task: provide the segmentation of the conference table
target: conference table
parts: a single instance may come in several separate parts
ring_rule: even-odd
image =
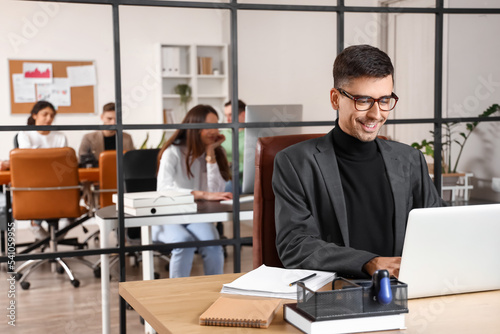
[[[99,181],[99,168],[95,167],[90,168],[78,168],[79,181],[82,184],[84,197],[86,197],[89,205],[89,212],[93,212],[95,208],[94,202],[93,195],[90,189],[90,185]],[[4,171],[0,171],[0,185],[8,185],[11,181],[11,170],[6,170]],[[10,194],[4,188],[4,191],[7,195],[7,201],[8,207],[10,204]],[[10,208],[6,207],[6,211]]]
[[[126,214],[124,216],[124,224],[125,228],[134,227],[141,227],[141,245],[152,245],[151,227],[154,225],[177,224],[185,224],[228,221],[233,220],[232,205],[209,201],[197,201],[197,212],[191,213],[164,215],[133,216]],[[101,254],[101,287],[102,309],[102,332],[106,334],[110,333],[111,328],[110,323],[110,287],[109,254]],[[96,211],[95,216],[100,232],[100,244],[101,248],[109,248],[109,234],[118,227],[118,215],[115,204]],[[143,280],[154,280],[153,251],[143,251],[142,259],[143,263]],[[253,220],[253,202],[240,203],[240,221],[249,220]],[[149,325],[145,324],[146,331],[151,330]]]
[[[135,281],[119,283],[119,294],[159,333],[225,333],[225,334],[250,332],[271,334],[272,333],[302,333],[297,329],[283,319],[283,309],[279,310],[268,329],[252,329],[232,327],[202,326],[198,325],[199,317],[219,296],[222,284],[230,282],[244,274],[239,273],[209,276],[203,276],[169,279],[162,279],[151,281]],[[408,300],[409,313],[405,315],[407,328],[403,330],[380,331],[372,333],[399,333],[403,334],[430,333],[498,333],[500,329],[500,290],[425,298]],[[293,300],[282,300],[287,303]]]
[[[99,168],[95,167],[97,168],[79,168],[78,170],[79,178],[80,182],[98,182],[99,180]],[[10,183],[11,178],[11,174],[10,170],[5,170],[7,171],[0,171],[0,184],[5,185]]]

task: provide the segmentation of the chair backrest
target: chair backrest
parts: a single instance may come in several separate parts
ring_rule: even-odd
[[[99,156],[99,206],[102,208],[114,204],[112,201],[112,194],[117,192],[117,173],[116,154],[116,150],[108,150],[102,152]]]
[[[18,133],[16,133],[13,140],[14,146],[14,148],[19,148],[18,135]]]
[[[60,218],[76,218],[80,216],[80,191],[78,171],[78,162],[75,151],[69,147],[61,148],[33,149],[15,149],[10,152],[12,202],[13,218],[20,220],[40,220]]]
[[[123,171],[125,186],[125,192],[135,192],[152,191],[156,190],[157,174],[157,157],[160,149],[142,149],[140,150],[133,150],[125,152],[123,159]]]
[[[265,137],[259,138],[257,143],[255,155],[255,169],[253,229],[253,266],[256,268],[263,264],[276,267],[283,267],[276,250],[275,212],[275,198],[272,186],[272,178],[275,155],[280,151],[289,146],[302,141],[322,136],[325,134],[300,134],[296,135]]]
[[[154,191],[156,190],[157,176],[157,157],[160,149],[141,149],[139,150],[133,150],[125,152],[123,159],[123,171],[125,187],[125,192],[135,192]],[[127,236],[131,239],[140,239],[140,227],[127,228]]]

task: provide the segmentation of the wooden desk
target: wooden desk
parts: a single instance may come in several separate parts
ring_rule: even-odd
[[[99,181],[99,168],[79,168],[78,170],[79,174],[79,178],[81,182],[95,182]],[[2,185],[9,184],[11,179],[11,172],[9,171],[0,171],[0,184]]]
[[[204,276],[146,281],[123,282],[119,284],[119,294],[159,333],[236,333],[251,332],[267,334],[272,333],[301,333],[299,330],[284,321],[282,309],[278,313],[268,329],[248,329],[227,327],[205,326],[198,326],[198,317],[218,298],[223,283],[229,283],[243,274],[224,274],[226,275]],[[401,334],[428,333],[498,333],[500,326],[500,290],[494,291],[409,300],[409,307],[410,313],[406,315],[406,330],[396,331],[384,331],[375,333]]]
[[[124,218],[125,228],[132,227],[141,227],[141,241],[142,245],[152,244],[151,225],[180,224],[186,224],[225,221],[233,220],[232,205],[226,204],[220,204],[219,202],[201,201],[198,204],[198,209],[196,213],[165,215],[145,216],[132,216],[126,214]],[[110,334],[109,281],[109,254],[101,254],[101,279],[102,321],[102,330],[103,334]],[[118,224],[118,218],[115,204],[98,210],[95,215],[100,232],[100,242],[101,248],[109,248],[108,237],[111,231],[117,228]],[[152,251],[144,251],[142,256],[143,262],[143,280],[153,280],[154,276],[153,255]],[[253,202],[241,203],[240,210],[240,220],[253,220]],[[145,327],[147,331],[149,327],[147,323]]]

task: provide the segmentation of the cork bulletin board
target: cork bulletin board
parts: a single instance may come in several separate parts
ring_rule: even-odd
[[[23,74],[23,63],[48,63],[52,64],[52,71],[53,78],[68,78],[67,67],[79,66],[94,65],[94,61],[59,61],[37,60],[9,60],[9,74],[10,90],[11,112],[13,114],[29,114],[35,102],[25,103],[15,103],[14,93],[13,74]],[[95,113],[95,86],[93,85],[85,86],[71,87],[71,106],[57,106],[57,112],[69,114],[76,113]]]

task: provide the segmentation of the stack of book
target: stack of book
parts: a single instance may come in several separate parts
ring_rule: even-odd
[[[405,313],[408,313],[407,296],[407,284],[394,279],[390,280],[391,297],[388,302],[380,303],[376,297],[378,293],[376,286],[372,281],[355,280],[351,281],[338,277],[332,282],[332,290],[312,291],[302,282],[297,283],[297,303],[284,304],[283,315],[285,320],[305,333],[312,334],[339,334],[378,331],[382,330],[405,329]]]
[[[159,192],[155,191],[145,192],[125,193],[123,201],[124,203],[124,213],[135,216],[143,216],[169,214],[188,213],[192,213],[197,211],[197,205],[194,200],[194,196],[187,190],[172,190]],[[113,194],[113,202],[117,204],[117,194]]]
[[[198,65],[199,73],[197,74],[206,75],[212,75],[213,73],[212,62],[212,58],[210,57],[198,57]]]

